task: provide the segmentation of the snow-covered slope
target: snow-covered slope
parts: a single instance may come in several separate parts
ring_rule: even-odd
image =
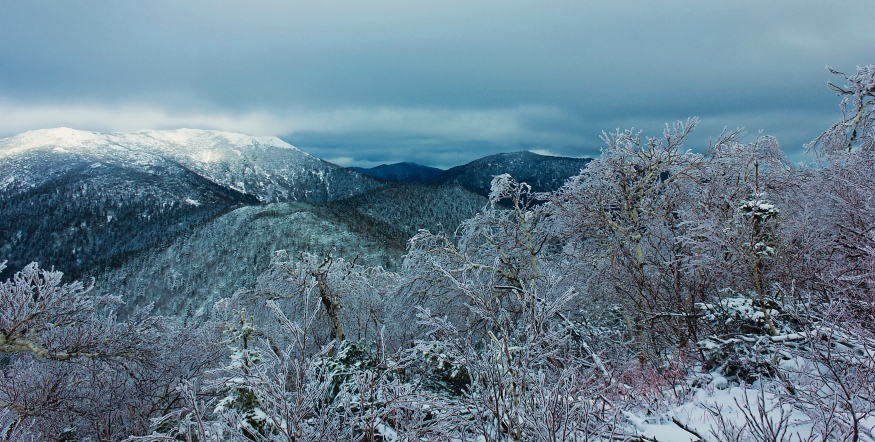
[[[238,288],[253,288],[258,275],[266,270],[275,251],[283,249],[293,254],[300,251],[322,254],[329,251],[340,257],[366,265],[398,268],[404,250],[401,245],[393,245],[382,233],[388,230],[385,224],[377,224],[365,229],[359,227],[360,220],[338,214],[329,206],[292,202],[283,202],[264,205],[240,207],[178,236],[165,247],[153,248],[131,257],[118,267],[95,273],[98,290],[110,294],[121,295],[127,304],[119,309],[122,316],[149,303],[154,303],[155,313],[186,315],[198,310],[208,310],[216,300],[232,295]]]
[[[46,268],[54,267],[73,277],[98,265],[114,267],[131,254],[170,242],[175,236],[240,206],[280,200],[299,200],[320,202],[346,198],[381,185],[379,181],[320,160],[276,138],[260,138],[230,133],[199,130],[151,131],[106,134],[59,128],[29,132],[0,140],[0,261],[9,260],[6,274],[36,260]]]
[[[328,201],[348,197],[380,185],[377,181],[358,173],[331,164],[305,153],[275,137],[255,137],[232,133],[202,130],[184,129],[168,131],[145,131],[129,133],[96,133],[63,128],[27,132],[0,141],[0,191],[33,188],[46,182],[53,176],[67,171],[64,165],[72,160],[82,160],[106,162],[129,169],[151,173],[155,167],[171,162],[224,187],[253,196],[264,202],[293,200],[310,201]]]

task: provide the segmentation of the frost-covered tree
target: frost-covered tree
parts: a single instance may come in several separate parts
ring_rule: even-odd
[[[525,183],[518,183],[505,174],[493,179],[490,206],[461,226],[456,241],[423,231],[411,240],[410,249],[405,265],[413,284],[429,280],[432,297],[420,312],[419,320],[428,328],[416,347],[438,365],[443,391],[452,393],[454,427],[471,437],[483,437],[487,440],[584,440],[623,434],[623,430],[616,420],[618,409],[604,399],[612,380],[611,369],[587,343],[588,334],[572,315],[571,302],[577,294],[569,273],[562,265],[561,240],[551,229],[551,222],[543,204],[534,204],[546,196],[533,194]],[[440,300],[450,300],[449,306]]]
[[[549,258],[550,236],[542,224],[544,219],[539,206],[532,206],[537,197],[526,183],[517,183],[508,174],[495,177],[489,205],[480,213],[461,224],[454,238],[422,231],[410,241],[409,251],[404,264],[403,294],[418,301],[415,305],[451,316],[456,325],[479,330],[478,325],[482,320],[464,307],[474,300],[482,305],[501,304],[511,316],[500,320],[516,323],[522,311],[523,293],[539,296],[539,286],[544,284],[543,261]],[[470,284],[481,284],[483,295],[475,298],[460,290],[456,278],[461,277],[473,278]],[[509,203],[509,208],[501,205],[502,201]]]
[[[691,317],[699,279],[695,272],[688,272],[690,249],[682,239],[692,227],[684,221],[684,214],[694,210],[702,192],[704,156],[681,149],[698,120],[692,119],[666,128],[661,138],[643,138],[640,132],[624,131],[603,135],[607,145],[600,158],[591,162],[581,174],[571,179],[549,199],[548,207],[556,226],[555,235],[566,238],[565,249],[572,262],[578,257],[588,260],[590,278],[584,291],[603,305],[613,306],[620,312],[628,334],[634,344],[634,350],[642,361],[658,355],[665,348],[684,348],[695,335],[695,320]]]
[[[1,437],[8,437],[22,431],[31,438],[47,440],[110,440],[147,431],[150,418],[160,416],[174,409],[179,398],[175,385],[213,363],[219,355],[211,346],[213,336],[208,329],[184,324],[174,318],[150,317],[144,310],[124,322],[117,322],[111,308],[119,299],[93,296],[90,288],[79,283],[61,284],[61,273],[42,270],[32,263],[0,284],[0,350],[3,360],[0,378],[0,406],[9,423]]]
[[[386,294],[393,290],[398,276],[379,267],[365,267],[334,256],[329,252],[322,256],[301,252],[296,258],[285,251],[277,251],[269,268],[260,276],[254,289],[244,295],[248,299],[254,300],[275,299],[284,311],[294,314],[306,310],[315,299],[323,307],[318,314],[319,320],[324,326],[314,330],[315,344],[321,347],[331,340],[376,340],[382,327],[386,324]]]

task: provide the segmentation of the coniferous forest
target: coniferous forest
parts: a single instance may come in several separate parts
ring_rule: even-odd
[[[449,187],[454,204],[436,211],[428,189],[392,187],[319,210],[335,218],[370,216],[383,221],[357,227],[381,232],[403,252],[360,263],[353,250],[281,250],[258,258],[268,269],[233,286],[209,286],[223,297],[207,308],[158,309],[145,298],[133,302],[95,284],[111,280],[83,278],[76,282],[38,264],[9,263],[0,290],[0,440],[5,441],[662,441],[875,441],[875,65],[846,75],[835,71],[833,89],[840,101],[836,122],[808,145],[809,164],[791,164],[771,135],[746,138],[741,130],[726,130],[704,147],[686,143],[699,121],[695,118],[668,125],[660,135],[624,130],[603,134],[603,153],[555,190],[543,191],[506,173],[494,176],[487,201],[460,196],[461,188]],[[187,229],[247,201],[240,193],[213,191],[202,205],[184,206],[182,222],[171,222],[160,201],[153,204],[156,223],[140,237],[127,236],[128,224],[114,225],[85,252],[106,266],[107,241],[125,253],[139,253],[140,245],[160,242],[163,229]],[[12,198],[0,198],[0,211],[53,211],[45,223],[70,223],[57,194],[44,193],[38,206],[17,206]],[[411,205],[393,210],[374,204],[374,197],[408,191]],[[21,240],[67,243],[43,225]],[[223,281],[234,281],[235,265],[204,262],[203,267],[223,274]],[[279,205],[257,217],[283,216],[312,210]],[[208,282],[180,278],[172,284],[195,287]],[[44,260],[63,250],[46,247]],[[117,211],[143,209],[133,202]]]

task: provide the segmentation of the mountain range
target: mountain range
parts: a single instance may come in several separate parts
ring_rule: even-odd
[[[378,181],[364,175],[330,163],[303,152],[276,137],[256,137],[224,132],[188,129],[105,134],[62,128],[33,131],[0,140],[0,169],[3,173],[0,190],[7,192],[37,187],[49,180],[67,175],[78,165],[105,164],[158,177],[166,176],[165,168],[178,168],[233,191],[253,196],[262,202],[290,201],[327,201],[344,198],[381,185]]]
[[[0,260],[9,260],[2,280],[31,261],[66,272],[67,279],[96,278],[98,290],[121,295],[128,301],[121,313],[152,302],[160,313],[194,312],[241,287],[251,286],[277,250],[331,253],[367,265],[399,269],[407,240],[420,229],[449,232],[484,207],[493,175],[508,173],[542,191],[558,188],[567,178],[578,173],[588,160],[543,156],[527,152],[493,155],[446,171],[410,163],[378,166],[363,173],[334,165],[303,152],[277,138],[190,129],[105,134],[62,128],[29,132],[0,140]]]
[[[558,189],[570,177],[578,174],[592,159],[540,155],[529,151],[520,151],[509,153],[501,153],[481,158],[468,163],[445,170],[407,162],[381,165],[373,168],[351,168],[367,175],[385,180],[412,183],[425,183],[435,185],[456,183],[479,195],[488,196],[492,179],[496,175],[508,173],[518,181],[527,182],[535,192],[544,192]]]

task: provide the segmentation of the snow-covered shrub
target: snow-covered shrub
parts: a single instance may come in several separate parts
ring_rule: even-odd
[[[783,313],[780,305],[772,301],[762,304],[756,293],[749,297],[741,295],[727,288],[717,302],[696,304],[702,313],[703,319],[716,333],[696,342],[705,357],[704,368],[708,371],[717,372],[726,377],[750,383],[758,379],[760,375],[775,376],[778,362],[788,357],[777,348],[787,340],[798,340],[802,338],[797,327],[793,327],[789,317]],[[771,320],[780,334],[772,335],[767,319]]]
[[[470,386],[471,378],[466,366],[461,363],[459,355],[454,352],[448,347],[439,342],[421,343],[414,348],[417,357],[414,370],[422,376],[423,386],[438,393],[444,393],[454,396],[459,396],[465,393]]]

